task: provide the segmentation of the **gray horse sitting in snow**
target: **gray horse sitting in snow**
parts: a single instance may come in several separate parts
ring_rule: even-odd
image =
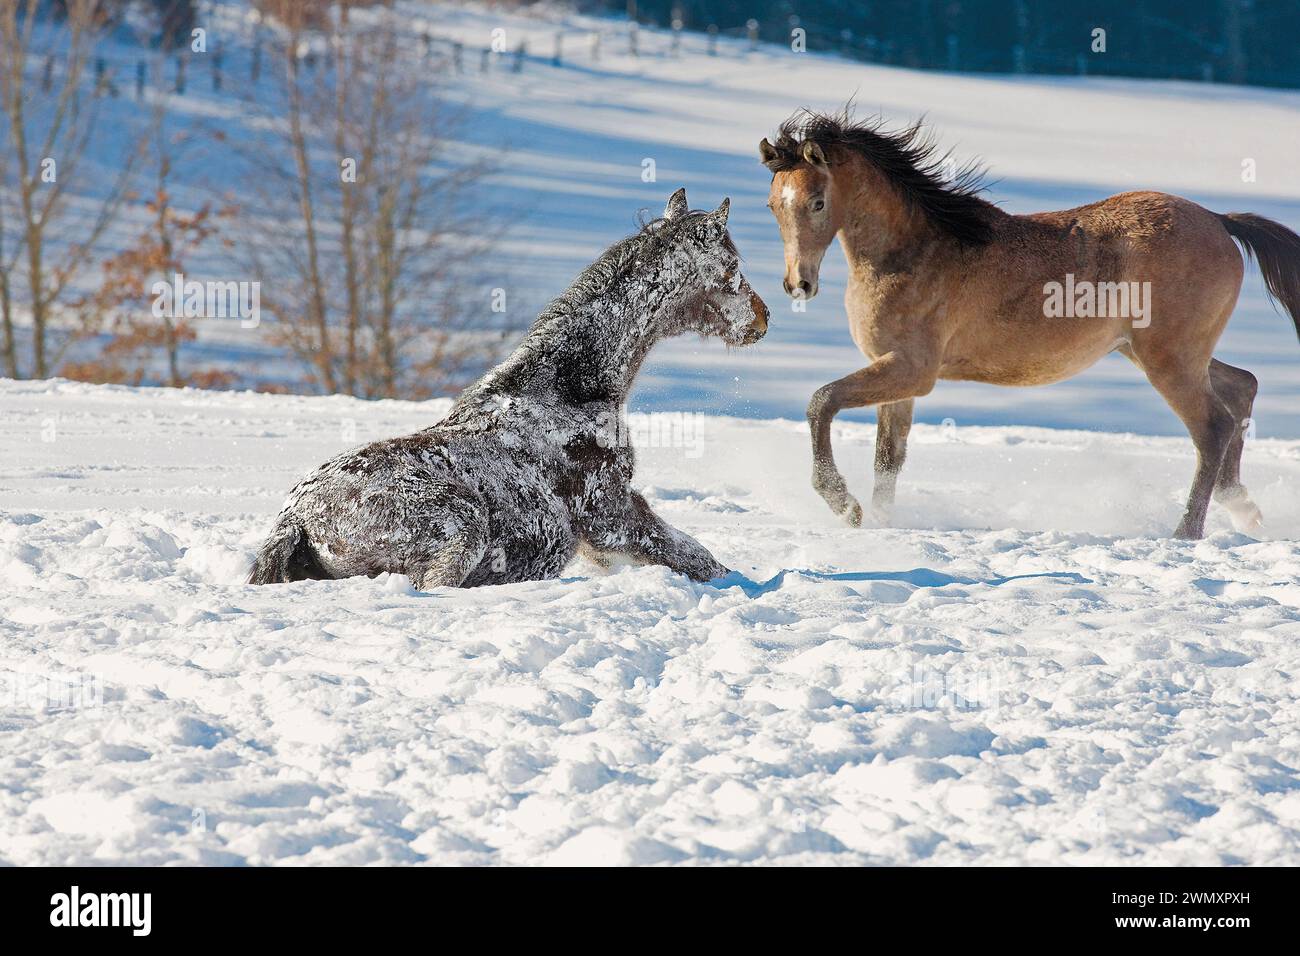
[[[726,229],[729,201],[710,213],[688,210],[684,189],[668,200],[663,217],[610,248],[540,315],[514,354],[465,391],[441,423],[404,437],[374,443],[331,459],[293,489],[252,569],[250,584],[394,573],[407,574],[418,588],[496,584],[556,577],[579,550],[603,565],[617,555],[639,563],[664,565],[699,581],[729,573],[699,542],[663,521],[630,486],[635,455],[609,436],[628,434],[619,416],[643,359],[658,340],[689,331],[718,336],[730,345],[749,345],[765,335],[769,311],[740,273],[738,255]]]

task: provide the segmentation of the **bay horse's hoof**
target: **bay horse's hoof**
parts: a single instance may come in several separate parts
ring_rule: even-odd
[[[1225,505],[1234,528],[1237,532],[1250,535],[1260,532],[1263,528],[1263,518],[1261,510],[1251,499],[1243,498]]]
[[[862,520],[862,508],[854,496],[848,492],[843,476],[831,469],[816,468],[814,472],[812,484],[814,489],[826,502],[832,511],[852,527],[860,527]]]
[[[1262,513],[1257,506],[1253,506],[1251,515],[1240,518],[1234,514],[1232,518],[1235,529],[1240,533],[1251,535],[1257,534],[1263,530],[1264,524]]]
[[[842,519],[851,527],[856,528],[860,528],[862,524],[863,514],[863,510],[860,504],[853,498],[849,495],[847,508],[841,513]]]

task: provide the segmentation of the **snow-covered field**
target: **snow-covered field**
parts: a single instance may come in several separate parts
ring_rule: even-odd
[[[1191,442],[1142,377],[1118,357],[1066,384],[1028,391],[946,382],[920,402],[893,529],[841,527],[812,490],[804,403],[816,387],[862,365],[844,324],[842,255],[830,250],[819,297],[798,315],[780,293],[781,250],[754,144],[797,106],[836,107],[848,97],[901,123],[925,113],[961,159],[982,153],[998,181],[990,194],[1015,212],[1071,206],[1134,187],[1177,191],[1220,211],[1252,210],[1300,227],[1300,93],[1070,78],[963,76],[889,69],[724,40],[716,58],[692,35],[672,58],[666,34],[645,30],[633,59],[615,21],[402,1],[398,13],[466,46],[471,67],[450,89],[467,111],[465,149],[505,152],[492,200],[527,211],[497,254],[512,306],[531,313],[680,184],[700,208],[732,196],[731,227],[754,285],[774,309],[770,334],[757,348],[735,351],[685,338],[652,355],[632,402],[642,448],[636,484],[668,520],[699,537],[737,575],[705,586],[655,567],[605,572],[581,561],[555,582],[421,594],[400,577],[251,588],[241,581],[288,488],[337,450],[434,423],[447,405],[0,381],[0,863],[973,863],[1300,864],[1300,348],[1252,269],[1219,355],[1258,373],[1262,389],[1243,474],[1267,521],[1261,541],[1234,534],[1216,506],[1204,542],[1170,541],[1192,470]],[[209,323],[187,360],[272,368],[271,330]],[[237,139],[247,133],[246,109],[196,76],[175,107]],[[873,432],[868,411],[835,429],[838,461],[859,497],[869,490]],[[504,60],[478,73],[476,52],[498,27],[533,53],[519,75]],[[248,72],[238,35],[246,4],[216,4],[231,79]],[[201,155],[203,184],[230,189],[233,159],[218,148]],[[193,269],[200,278],[232,278],[217,248]],[[103,104],[109,124],[139,108],[126,96]],[[570,31],[562,67],[547,61],[557,27]],[[589,60],[584,30],[606,30],[600,61]],[[178,202],[196,208],[207,194],[181,185]]]
[[[1300,863],[1300,503],[1300,441],[1256,440],[1247,447],[1246,477],[1267,517],[1269,541],[1234,535],[1217,509],[1203,543],[1167,540],[1192,464],[1186,440],[1025,428],[917,428],[901,491],[897,530],[838,527],[809,486],[806,425],[709,417],[635,419],[643,450],[637,479],[654,505],[740,573],[722,586],[696,584],[658,567],[605,572],[579,563],[561,581],[417,594],[402,577],[251,588],[240,582],[282,496],[299,475],[341,448],[435,421],[445,406],[0,381],[0,680],[0,863],[674,863]],[[836,432],[842,461],[857,490],[866,490],[872,426],[853,424]]]

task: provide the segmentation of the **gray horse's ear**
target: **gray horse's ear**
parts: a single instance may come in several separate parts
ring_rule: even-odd
[[[819,167],[823,167],[827,165],[827,161],[824,153],[819,145],[812,141],[808,141],[803,144],[802,153],[804,159],[813,166]]]
[[[685,187],[676,190],[669,198],[664,210],[664,218],[669,219],[674,219],[684,214],[688,211],[688,206]]]
[[[723,199],[718,208],[711,214],[715,219],[719,225],[725,227],[728,219],[730,203],[729,197]]]
[[[775,147],[765,138],[760,141],[759,148],[759,152],[761,160],[764,165],[768,165],[775,161],[779,158],[779,154]]]

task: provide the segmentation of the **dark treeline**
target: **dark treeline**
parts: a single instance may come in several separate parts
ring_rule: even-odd
[[[789,43],[793,27],[804,29],[808,50],[834,51],[866,60],[912,67],[973,71],[1111,75],[1217,81],[1292,87],[1300,86],[1300,65],[1295,54],[1300,25],[1300,3],[1295,0],[808,0],[604,0],[597,5],[610,10],[634,12],[639,21],[665,26],[678,18],[687,30],[703,31],[714,25],[723,35],[745,35],[747,21],[755,19],[761,40]],[[1096,28],[1105,31],[1105,52],[1094,51]]]

